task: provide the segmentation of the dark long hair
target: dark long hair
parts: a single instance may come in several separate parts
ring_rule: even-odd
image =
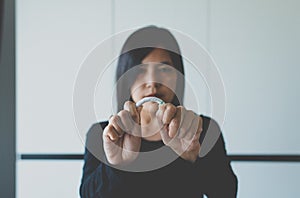
[[[116,73],[117,91],[117,97],[118,111],[122,110],[124,103],[128,100],[132,100],[130,93],[130,89],[136,78],[122,78],[123,75],[129,70],[135,66],[139,65],[146,56],[151,53],[154,49],[159,48],[166,50],[169,54],[173,63],[173,67],[183,75],[179,75],[177,79],[177,85],[175,91],[175,96],[172,102],[175,106],[182,105],[183,101],[184,85],[184,71],[183,62],[179,46],[174,36],[168,30],[163,28],[159,28],[155,26],[147,26],[136,31],[129,36],[122,48],[118,61]]]

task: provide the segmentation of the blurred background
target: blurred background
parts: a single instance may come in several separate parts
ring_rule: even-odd
[[[299,57],[300,45],[300,0],[229,0],[225,1],[209,0],[191,0],[187,1],[157,0],[148,1],[134,0],[123,1],[119,0],[16,0],[2,2],[1,13],[3,17],[1,45],[5,47],[7,42],[14,48],[1,48],[1,67],[6,61],[15,66],[15,70],[10,70],[11,78],[2,72],[1,82],[8,78],[14,87],[2,83],[1,97],[3,102],[8,93],[12,100],[6,103],[15,105],[11,108],[15,122],[10,125],[14,135],[3,136],[12,139],[12,152],[16,154],[15,177],[15,194],[17,198],[61,197],[70,198],[79,197],[79,188],[82,171],[84,146],[78,133],[74,121],[72,102],[74,83],[82,62],[91,50],[104,40],[119,32],[149,25],[155,25],[180,31],[205,47],[213,58],[223,79],[226,93],[226,118],[221,127],[224,135],[228,154],[233,157],[232,165],[239,181],[238,197],[244,198],[261,197],[299,197],[300,169],[300,136],[298,122],[300,115],[300,94],[299,87],[300,61]],[[107,97],[97,109],[98,117],[85,126],[87,131],[92,123],[107,119],[111,113],[110,106],[104,101],[112,99]],[[113,79],[114,66],[107,72],[110,77],[104,92],[110,93],[114,86]],[[204,94],[199,113],[209,113],[209,108],[204,105],[209,103],[210,99],[209,94]],[[198,83],[191,70],[187,69],[187,79],[194,85]],[[1,120],[7,119],[7,113],[1,113]],[[191,102],[186,98],[185,105],[192,106]],[[8,50],[15,56],[7,56]],[[7,92],[12,89],[16,89],[14,93]]]

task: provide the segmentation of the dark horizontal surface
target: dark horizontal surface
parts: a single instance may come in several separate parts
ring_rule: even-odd
[[[83,159],[83,155],[81,154],[21,154],[21,159],[24,160],[81,160]]]
[[[300,155],[229,155],[229,158],[233,161],[244,161],[271,162],[300,162]],[[83,155],[81,154],[21,154],[21,159],[24,160],[81,160],[83,159]]]
[[[300,155],[229,155],[230,159],[233,161],[256,161],[261,162],[265,161],[272,162],[300,162]]]

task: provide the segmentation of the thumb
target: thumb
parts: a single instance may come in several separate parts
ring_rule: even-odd
[[[140,113],[139,113],[137,108],[136,107],[134,102],[130,101],[126,101],[124,104],[124,110],[126,110],[130,112],[131,117],[135,123],[139,124],[140,122]]]
[[[162,140],[163,141],[165,145],[169,144],[169,142],[173,139],[171,138],[170,138],[168,134],[167,125],[164,125],[160,131],[160,133]]]

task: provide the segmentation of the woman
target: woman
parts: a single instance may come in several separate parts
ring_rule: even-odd
[[[210,151],[205,156],[200,158],[199,154],[204,137],[210,130],[221,131],[215,121],[203,115],[199,116],[182,106],[184,89],[184,69],[179,47],[173,35],[167,30],[153,26],[149,26],[136,31],[128,38],[123,47],[118,61],[117,74],[117,89],[118,113],[110,118],[108,122],[95,123],[88,132],[86,147],[91,149],[90,145],[97,145],[96,150],[86,149],[84,157],[85,161],[80,189],[81,197],[201,197],[205,194],[209,197],[236,197],[237,187],[237,179],[233,172],[226,154],[223,138],[221,134],[217,141]],[[167,148],[170,155],[177,156],[172,160],[163,166],[146,171],[135,170],[131,168],[139,167],[145,159],[142,152],[150,152],[162,148]],[[166,103],[159,105],[153,102],[144,103],[141,107],[136,107],[136,103],[146,97],[157,97]],[[164,160],[164,157],[156,158],[154,164]]]

